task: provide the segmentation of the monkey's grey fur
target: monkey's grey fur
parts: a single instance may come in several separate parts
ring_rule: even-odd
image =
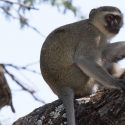
[[[125,89],[125,85],[123,84],[123,80],[113,78],[107,71],[108,67],[111,67],[115,61],[115,58],[120,59],[121,54],[115,53],[117,46],[125,47],[125,43],[111,44],[107,42],[118,33],[123,24],[123,17],[121,12],[118,8],[109,6],[106,6],[91,10],[89,17],[89,19],[84,20],[74,23],[63,26],[58,28],[51,33],[49,35],[46,39],[42,47],[40,60],[40,64],[41,70],[43,77],[52,90],[62,101],[66,109],[67,119],[68,125],[75,125],[74,104],[74,97],[81,97],[86,95],[91,92],[91,88],[88,84],[91,78],[98,82],[102,86],[116,88],[122,91]],[[117,51],[121,50],[119,47]]]
[[[118,61],[123,60],[121,59],[125,58],[125,41],[118,41],[120,42],[110,43],[109,43],[106,49],[102,54],[102,65],[104,69],[106,69],[111,76],[118,79],[122,77],[121,76],[125,73],[125,69],[124,68],[120,68],[118,64]],[[92,77],[88,83],[88,88],[89,86],[90,90],[87,94],[87,95],[92,94],[98,90],[103,88],[106,86],[102,86],[99,82],[95,81]]]

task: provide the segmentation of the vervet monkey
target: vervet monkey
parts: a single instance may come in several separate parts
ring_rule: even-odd
[[[112,38],[117,34],[118,34],[123,24],[123,16],[121,12],[118,8],[109,6],[105,6],[94,9],[92,9],[89,15],[89,19],[84,20],[63,26],[59,27],[49,34],[44,43],[42,47],[40,59],[40,64],[41,70],[43,77],[52,90],[62,101],[66,110],[67,120],[68,125],[75,125],[74,102],[74,97],[81,97],[86,95],[89,91],[86,87],[88,82],[92,78],[97,81],[103,86],[112,88],[116,88],[122,91],[125,89],[125,84],[124,86],[125,81],[118,79],[113,78],[105,69],[103,65],[102,56],[103,53],[107,48],[109,44],[108,41]]]
[[[15,110],[12,103],[12,98],[11,91],[9,87],[6,79],[4,75],[4,70],[3,65],[0,64],[0,110],[3,106],[8,105],[10,105],[13,112],[15,112]]]

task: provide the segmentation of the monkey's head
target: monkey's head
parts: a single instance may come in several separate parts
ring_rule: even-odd
[[[97,9],[92,9],[89,15],[89,18],[92,24],[96,27],[103,33],[106,35],[108,35],[108,38],[110,38],[119,33],[120,29],[123,25],[123,15],[119,9],[115,7],[107,6],[102,6],[104,7],[95,8]]]

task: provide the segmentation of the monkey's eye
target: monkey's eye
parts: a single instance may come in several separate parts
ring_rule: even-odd
[[[106,18],[107,21],[113,20],[114,16],[112,15],[107,15]]]
[[[115,16],[115,19],[118,21],[122,20],[121,19],[121,17],[119,16]]]

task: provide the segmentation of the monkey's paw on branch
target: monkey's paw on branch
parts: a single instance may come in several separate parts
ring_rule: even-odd
[[[75,111],[76,121],[76,125],[125,125],[125,94],[120,93],[119,90],[113,89],[103,89],[94,94],[87,97],[82,98],[75,101]],[[45,105],[34,110],[34,111],[27,115],[18,119],[17,121],[12,124],[14,125],[63,125],[67,124],[66,115],[65,110],[61,101],[59,100],[58,100],[51,103]]]

